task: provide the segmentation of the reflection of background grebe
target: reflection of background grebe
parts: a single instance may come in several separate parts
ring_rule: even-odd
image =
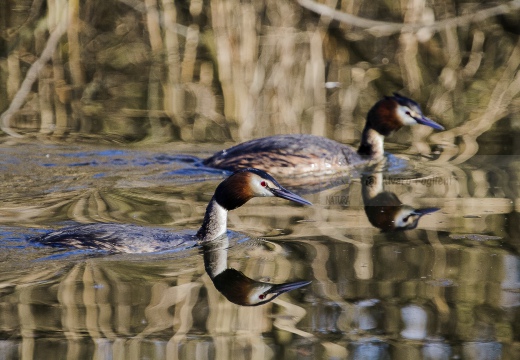
[[[256,281],[246,276],[241,272],[235,269],[227,267],[227,260],[229,244],[228,236],[224,235],[217,239],[203,244],[204,260],[205,269],[213,282],[217,290],[223,294],[228,300],[238,305],[253,306],[264,304],[272,300],[281,294],[301,287],[310,284],[310,281],[302,281],[278,284]]]
[[[375,171],[368,175],[363,175],[361,180],[362,188],[362,193],[365,212],[370,222],[373,226],[385,231],[409,230],[417,227],[419,221],[422,216],[439,210],[439,208],[431,208],[415,209],[408,205],[402,203],[394,193],[390,192],[384,191],[382,170],[383,163],[377,165]]]
[[[265,170],[275,175],[282,176],[314,174],[314,175],[329,174],[356,166],[365,165],[372,160],[380,160],[384,155],[384,138],[405,125],[422,124],[440,130],[445,128],[424,116],[418,104],[414,101],[398,94],[393,96],[386,97],[376,103],[368,112],[367,119],[362,135],[360,145],[357,151],[351,147],[326,138],[312,135],[279,135],[256,139],[243,143],[217,153],[203,161],[205,165],[232,171],[242,168],[253,167]]]
[[[236,172],[219,184],[207,207],[203,223],[196,236],[176,233],[165,229],[158,229],[126,224],[91,224],[68,227],[42,236],[33,240],[34,241],[54,246],[64,246],[88,249],[96,249],[114,252],[135,253],[161,251],[172,249],[192,241],[211,241],[226,233],[227,227],[227,212],[241,206],[254,197],[280,197],[300,204],[311,205],[308,201],[285,189],[271,176],[263,171],[255,169],[245,169]]]

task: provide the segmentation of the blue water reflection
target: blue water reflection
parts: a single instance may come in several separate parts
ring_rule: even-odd
[[[56,351],[86,357],[95,354],[167,358],[174,356],[189,358],[200,352],[216,354],[225,342],[241,354],[250,354],[252,348],[269,357],[372,359],[481,359],[516,358],[518,332],[517,315],[520,304],[520,264],[516,207],[505,194],[515,195],[514,176],[495,171],[495,167],[515,167],[515,159],[495,158],[493,166],[484,161],[457,167],[414,166],[402,172],[387,172],[378,177],[374,193],[387,192],[414,208],[437,207],[441,210],[423,216],[414,230],[382,232],[371,225],[365,207],[383,205],[363,201],[364,184],[355,177],[328,187],[318,182],[305,196],[316,205],[309,209],[260,198],[230,216],[230,236],[235,239],[227,252],[227,266],[238,270],[254,281],[277,284],[303,279],[313,283],[283,295],[260,307],[248,308],[232,304],[216,289],[204,268],[201,250],[194,241],[190,246],[147,254],[111,255],[101,251],[54,248],[31,243],[27,240],[73,223],[114,222],[185,231],[192,236],[202,220],[204,209],[225,172],[200,166],[198,151],[186,155],[157,149],[116,151],[77,146],[55,146],[42,149],[29,145],[23,148],[5,148],[10,160],[1,163],[10,173],[4,178],[0,214],[0,268],[0,316],[2,320],[0,354],[7,359],[18,359],[20,346],[26,348],[28,339],[36,339],[29,353],[50,354]],[[72,166],[84,162],[90,166]]]

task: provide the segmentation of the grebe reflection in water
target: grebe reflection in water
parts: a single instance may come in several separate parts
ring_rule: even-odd
[[[301,281],[278,284],[256,281],[246,276],[242,272],[227,266],[227,260],[229,244],[228,236],[224,235],[210,242],[205,242],[202,246],[204,257],[204,263],[206,271],[218,291],[230,301],[236,304],[246,306],[255,306],[267,303],[284,293],[308,285],[312,281]]]
[[[429,208],[416,209],[401,202],[395,193],[384,191],[384,186],[383,171],[384,163],[376,164],[375,169],[369,174],[364,174],[361,179],[363,203],[365,212],[371,224],[385,232],[390,231],[410,230],[416,228],[420,219],[425,215],[441,210],[435,207]]]

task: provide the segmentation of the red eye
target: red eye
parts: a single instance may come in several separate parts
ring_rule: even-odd
[[[260,185],[263,187],[267,187],[267,182],[265,181],[261,181]]]
[[[259,297],[260,301],[261,300],[265,299],[265,294],[260,294]]]

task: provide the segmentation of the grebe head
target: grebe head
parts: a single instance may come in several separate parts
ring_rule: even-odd
[[[297,195],[285,189],[271,176],[264,171],[252,168],[247,168],[235,172],[230,176],[219,184],[212,199],[208,205],[202,226],[197,233],[197,237],[202,241],[214,240],[226,232],[227,220],[227,211],[235,209],[243,205],[253,197],[280,197],[300,204],[309,205],[313,205],[311,203]]]
[[[252,168],[248,168],[237,171],[221,183],[220,183],[215,192],[215,198],[218,204],[228,210],[232,210],[241,206],[254,197],[278,197],[292,201],[304,205],[312,205],[312,203],[289,191],[284,188],[270,175],[264,171]]]
[[[439,210],[439,208],[433,208],[415,209],[407,205],[402,205],[395,214],[393,224],[393,230],[410,230],[416,228],[421,217],[427,214],[435,212]]]
[[[267,303],[283,293],[302,287],[311,283],[311,281],[302,281],[279,284],[273,284],[265,282],[256,281],[246,276],[241,272],[232,268],[228,268],[213,279],[216,288],[230,301],[236,304],[246,306],[255,306]]]
[[[384,232],[391,231],[398,231],[415,229],[420,219],[425,215],[440,210],[439,208],[430,208],[416,209],[408,205],[401,202],[395,193],[383,191],[370,198],[364,192],[364,208],[368,219],[373,226],[380,229]]]
[[[374,226],[380,229],[384,232],[411,230],[416,228],[421,217],[425,215],[439,210],[439,208],[433,208],[415,209],[408,205],[401,204],[392,206],[392,205],[381,206],[373,205],[365,206],[365,211],[370,222]]]
[[[423,115],[422,111],[418,103],[395,92],[393,96],[387,96],[375,104],[369,112],[367,118],[367,125],[383,136],[388,136],[393,132],[406,125],[413,125],[420,124],[428,126],[438,130],[444,130],[444,127]]]
[[[398,117],[404,125],[411,125],[420,124],[425,125],[437,130],[444,130],[444,127],[423,115],[422,111],[420,107],[416,102],[397,93],[394,93],[393,99],[397,102],[397,113]]]

